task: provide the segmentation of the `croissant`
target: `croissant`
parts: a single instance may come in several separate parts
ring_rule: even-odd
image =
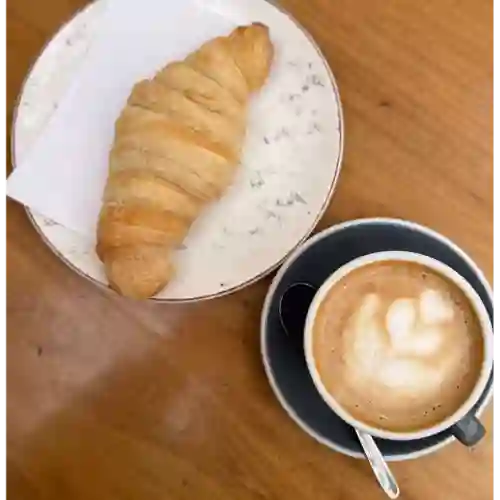
[[[96,252],[103,264],[110,286],[123,295],[135,298],[147,298],[159,292],[173,276],[172,253],[186,236],[193,222],[207,204],[219,198],[231,183],[240,158],[245,133],[247,109],[250,94],[262,87],[269,73],[273,56],[273,48],[267,27],[259,23],[237,28],[227,36],[210,40],[182,61],[170,63],[151,79],[141,81],[135,85],[115,125],[115,137],[109,157],[109,170],[98,223]]]

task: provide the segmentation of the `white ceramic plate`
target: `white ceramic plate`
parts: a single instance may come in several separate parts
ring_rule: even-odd
[[[210,207],[194,225],[182,248],[177,254],[177,277],[154,299],[168,301],[184,301],[204,299],[230,293],[255,281],[273,269],[310,234],[325,210],[333,193],[340,170],[343,145],[343,124],[340,100],[334,78],[320,51],[311,38],[287,13],[264,0],[218,0],[216,10],[231,12],[231,17],[263,22],[269,26],[276,52],[272,73],[264,89],[252,102],[248,130],[241,167],[236,182],[222,200]],[[19,101],[13,124],[13,159],[21,160],[43,129],[57,105],[89,47],[104,6],[103,1],[98,0],[80,12],[61,29],[47,45],[26,79]],[[28,212],[34,225],[46,243],[63,261],[80,274],[101,285],[107,285],[101,264],[94,252],[93,243],[76,233],[33,212]]]

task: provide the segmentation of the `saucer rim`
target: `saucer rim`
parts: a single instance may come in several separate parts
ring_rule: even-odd
[[[347,221],[336,224],[316,234],[294,250],[285,261],[274,277],[267,292],[261,314],[260,329],[260,350],[265,372],[271,387],[278,401],[289,416],[301,429],[318,442],[333,450],[356,459],[366,459],[365,455],[361,452],[356,452],[342,446],[320,435],[301,418],[297,414],[295,410],[285,399],[275,379],[270,363],[266,342],[269,312],[277,289],[288,269],[305,251],[325,238],[346,229],[359,225],[386,224],[408,228],[425,234],[443,243],[449,247],[456,253],[470,266],[485,289],[491,302],[493,303],[493,291],[483,272],[469,255],[461,248],[445,236],[430,228],[415,222],[396,218],[376,217],[372,218],[361,218]],[[384,454],[384,458],[388,461],[404,461],[419,458],[435,452],[452,443],[456,438],[452,435],[439,442],[424,449],[402,454]],[[492,399],[493,393],[493,384],[489,384],[486,395],[477,410],[476,415],[480,417]]]

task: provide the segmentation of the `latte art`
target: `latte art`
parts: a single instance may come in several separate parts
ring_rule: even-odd
[[[427,392],[440,384],[452,364],[461,361],[451,350],[448,356],[436,356],[443,348],[450,335],[443,330],[452,325],[453,311],[451,304],[444,304],[445,300],[439,293],[432,290],[425,290],[418,299],[400,298],[387,305],[383,303],[382,298],[375,294],[369,294],[362,299],[360,306],[354,313],[346,328],[346,336],[344,340],[344,359],[346,366],[346,375],[356,381],[366,378],[365,383],[386,385],[389,389],[413,393]],[[433,294],[445,305],[439,304],[441,310],[437,310],[426,298]]]
[[[433,425],[452,413],[461,406],[478,378],[482,360],[482,337],[479,323],[468,300],[460,289],[440,275],[417,264],[393,261],[371,264],[350,273],[331,289],[321,304],[314,324],[313,353],[318,372],[325,387],[342,407],[355,418],[375,427],[396,431],[410,431]]]

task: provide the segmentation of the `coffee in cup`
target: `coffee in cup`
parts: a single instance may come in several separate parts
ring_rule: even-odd
[[[459,420],[475,401],[486,383],[491,364],[491,326],[481,301],[465,280],[445,265],[420,255],[403,252],[387,252],[357,259],[337,271],[319,290],[310,308],[306,324],[305,347],[308,366],[316,386],[327,403],[346,421],[374,435],[396,439],[409,439],[435,433]]]

